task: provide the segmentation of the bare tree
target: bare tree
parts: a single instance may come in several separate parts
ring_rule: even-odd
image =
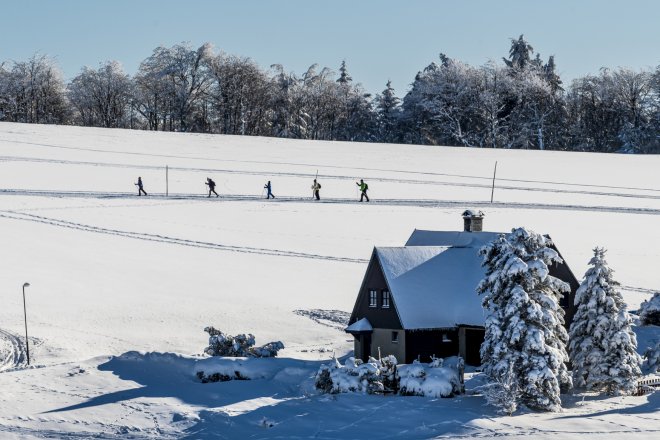
[[[130,114],[133,94],[132,83],[128,75],[124,73],[120,64],[116,61],[110,61],[101,64],[97,70],[86,67],[82,69],[81,73],[72,80],[68,87],[69,100],[75,108],[80,125],[99,126],[111,128],[123,128],[131,126]]]
[[[270,106],[271,96],[270,81],[266,74],[251,59],[219,54],[211,57],[207,60],[211,77],[211,85],[208,92],[208,100],[213,110],[213,130],[224,134],[269,135],[271,113]]]
[[[141,63],[135,82],[138,90],[137,97],[137,109],[148,121],[149,128],[155,130],[159,129],[187,131],[191,130],[196,112],[203,112],[203,99],[207,95],[211,80],[207,60],[212,54],[212,46],[207,43],[195,50],[184,44],[175,45],[171,48],[160,47],[156,48],[151,56]]]
[[[64,92],[65,88],[61,73],[52,59],[42,55],[34,55],[28,61],[14,62],[11,70],[2,70],[0,78],[1,82],[0,89],[2,110],[5,119],[17,122],[40,123],[66,123],[68,116],[68,105]]]

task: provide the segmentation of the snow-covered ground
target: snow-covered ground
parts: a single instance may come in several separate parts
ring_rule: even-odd
[[[485,211],[484,230],[503,231],[522,225],[551,236],[579,279],[583,275],[595,245],[608,247],[607,258],[632,310],[660,288],[657,266],[660,259],[660,186],[657,181],[659,156],[610,155],[323,142],[0,123],[0,438],[142,438],[146,437],[255,438],[476,437],[573,438],[582,433],[601,438],[653,438],[660,434],[660,393],[639,397],[565,396],[564,413],[535,414],[524,411],[511,418],[498,418],[479,396],[468,395],[453,399],[397,398],[355,395],[319,396],[312,393],[310,376],[323,361],[350,353],[353,340],[339,328],[352,306],[373,246],[402,246],[414,229],[460,230],[465,207]],[[282,370],[274,379],[207,384],[195,382],[191,369],[208,341],[203,327],[210,325],[230,334],[254,333],[259,345],[276,339],[284,342]],[[26,369],[21,285],[29,281],[26,291],[31,367]],[[363,178],[369,185],[372,202],[359,204],[355,181]],[[206,199],[205,177],[213,177],[221,197]],[[312,201],[310,185],[318,171],[322,201]],[[137,198],[134,184],[140,175],[150,196]],[[265,181],[271,180],[276,200],[262,199]],[[491,179],[497,161],[497,184],[491,205]],[[650,342],[659,336],[646,328],[642,340]],[[169,197],[165,197],[165,166],[169,166]]]

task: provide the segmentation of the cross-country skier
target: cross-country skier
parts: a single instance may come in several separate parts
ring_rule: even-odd
[[[321,188],[320,182],[319,184],[316,179],[314,179],[313,184],[311,187],[311,188],[313,191],[313,198],[314,196],[316,200],[320,200],[320,194],[319,192]]]
[[[267,199],[270,199],[272,196],[273,200],[275,197],[272,192],[271,181],[268,181],[266,185],[264,187],[267,191]]]
[[[208,185],[209,189],[209,193],[207,197],[211,197],[211,193],[213,193],[217,196],[215,197],[219,197],[219,196],[215,190],[216,183],[210,178],[207,178],[207,182],[204,184]]]
[[[364,179],[360,179],[360,183],[356,182],[356,185],[358,185],[361,192],[360,202],[362,202],[365,197],[368,203],[369,202],[369,198],[367,195],[368,185],[362,180]]]
[[[138,192],[138,196],[142,196],[142,192],[146,197],[148,195],[144,189],[143,187],[143,183],[140,176],[139,178],[138,176],[138,180],[136,184],[134,185],[138,186],[139,191]]]

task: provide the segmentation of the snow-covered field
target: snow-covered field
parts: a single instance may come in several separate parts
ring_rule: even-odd
[[[505,232],[519,225],[550,234],[579,279],[583,275],[595,245],[609,248],[607,256],[632,310],[660,287],[660,210],[659,157],[322,142],[0,123],[0,438],[366,438],[499,437],[574,438],[581,434],[596,438],[654,438],[660,434],[660,393],[639,397],[565,396],[564,413],[520,413],[513,417],[497,417],[480,396],[468,395],[453,399],[403,398],[348,395],[333,397],[314,395],[309,376],[334,354],[341,357],[352,350],[352,338],[338,329],[352,307],[373,246],[401,246],[414,229],[462,230],[461,213],[466,207],[485,211],[484,230]],[[253,332],[259,344],[282,339],[281,371],[270,380],[201,384],[192,375],[193,365],[207,343],[207,324],[231,334]],[[26,366],[21,285],[29,281],[26,291],[31,367]],[[355,181],[365,178],[372,202],[359,204]],[[207,199],[205,178],[213,178],[222,197]],[[311,185],[318,171],[322,201],[311,201]],[[137,197],[134,184],[141,175],[149,197]],[[262,199],[265,181],[271,180],[276,200]],[[491,180],[497,160],[497,184],[491,205]],[[165,166],[169,168],[169,197],[165,197]],[[660,336],[646,328],[645,343]]]

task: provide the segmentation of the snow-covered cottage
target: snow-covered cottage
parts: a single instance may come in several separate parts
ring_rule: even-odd
[[[416,359],[427,361],[432,357],[462,356],[468,365],[480,365],[479,349],[484,338],[485,312],[481,304],[481,298],[474,290],[485,274],[478,251],[484,245],[495,239],[500,233],[482,231],[483,213],[468,210],[463,213],[464,231],[436,231],[414,230],[404,247],[374,247],[346,332],[354,336],[355,356],[366,361],[369,356],[394,355],[400,363],[410,363]],[[562,299],[561,305],[566,312],[566,327],[570,324],[573,314],[573,298],[579,284],[566,262],[550,267],[550,274],[570,284],[571,292]]]

